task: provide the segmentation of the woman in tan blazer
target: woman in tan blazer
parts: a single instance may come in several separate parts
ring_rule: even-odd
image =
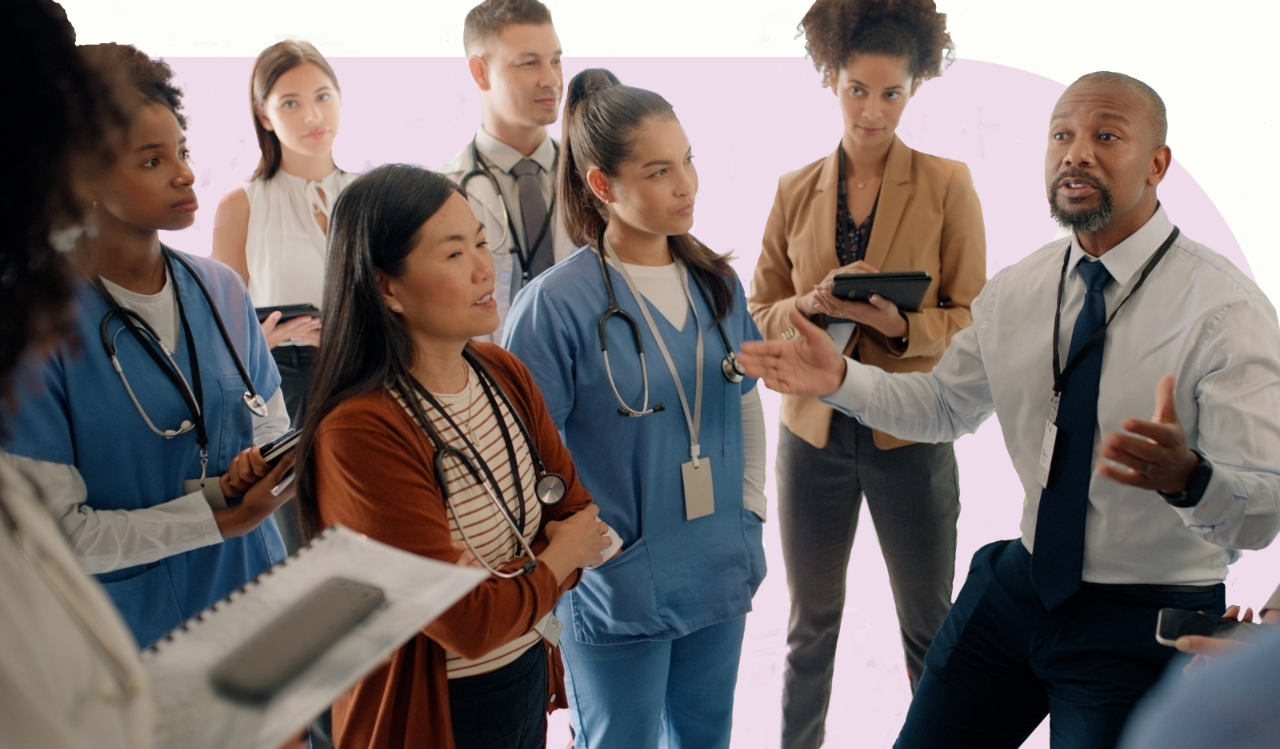
[[[970,305],[985,283],[985,233],[978,198],[966,165],[912,150],[893,134],[906,105],[922,81],[938,75],[952,48],[943,17],[930,0],[887,3],[882,0],[818,0],[802,21],[810,56],[837,97],[846,124],[838,148],[829,156],[781,177],[766,229],[748,306],[765,338],[780,338],[789,328],[787,313],[794,307],[823,324],[849,355],[892,372],[928,371],[937,363],[952,335],[971,323]],[[913,689],[923,670],[923,656],[950,608],[959,507],[957,470],[952,444],[914,444],[867,428],[808,397],[784,396],[777,466],[781,531],[792,605],[783,700],[783,747],[818,747],[830,697],[834,658],[845,594],[846,569],[864,492],[886,557]],[[919,312],[905,312],[879,296],[868,303],[843,302],[829,294],[835,274],[910,271],[927,271],[933,280]]]

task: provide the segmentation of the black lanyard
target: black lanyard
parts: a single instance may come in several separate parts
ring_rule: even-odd
[[[1061,368],[1059,351],[1061,314],[1065,285],[1071,253],[1071,249],[1069,245],[1064,260],[1058,289],[1053,332],[1053,347],[1054,395],[1055,399],[1061,394],[1067,378],[1078,365],[1086,353],[1104,337],[1107,329],[1120,310],[1142,286],[1150,274],[1167,252],[1180,233],[1176,225],[1168,237],[1144,267],[1138,280],[1134,287],[1115,309],[1105,322],[1068,361],[1065,369]]]
[[[507,428],[503,414],[485,376],[477,372],[477,376],[495,416],[505,444],[518,502],[518,517],[511,509],[494,474],[478,449],[470,440],[462,428],[428,390],[415,379],[410,380],[417,391],[434,409],[440,413],[466,446],[490,485],[502,508],[523,534],[526,528],[527,517],[519,464],[512,436]],[[448,446],[443,437],[433,428],[424,426],[430,435],[440,440],[437,450]],[[467,465],[468,470],[479,480],[474,465]],[[448,487],[441,487],[443,493]]]
[[[534,254],[549,230],[556,206],[558,196],[554,190],[543,222],[535,240],[528,244],[528,249],[522,248],[516,228],[500,188],[493,175],[488,160],[482,157],[474,138],[471,144],[473,163],[473,169],[482,168],[492,182],[498,199],[503,202],[507,220],[508,228],[524,282],[528,282]],[[554,173],[558,164],[559,146],[553,141],[554,154],[551,172]]]
[[[98,280],[94,284],[116,316],[171,383],[178,392],[189,411],[195,428],[197,444],[201,452],[202,462],[207,461],[207,447],[208,443],[207,426],[203,414],[203,399],[202,380],[197,349],[192,330],[187,318],[181,296],[180,285],[173,271],[169,254],[165,251],[163,255],[169,281],[173,287],[175,301],[188,350],[191,370],[191,393],[187,390],[181,375],[167,359],[154,349],[154,345],[161,345],[159,336],[146,320],[122,307]],[[149,337],[139,328],[139,323],[144,326]]]

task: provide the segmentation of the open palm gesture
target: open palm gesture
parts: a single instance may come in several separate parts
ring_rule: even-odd
[[[827,395],[837,390],[844,380],[846,362],[824,330],[808,321],[798,310],[792,309],[788,316],[796,334],[789,340],[758,341],[744,343],[739,359],[748,376],[759,378],[771,389],[786,394],[821,396]]]

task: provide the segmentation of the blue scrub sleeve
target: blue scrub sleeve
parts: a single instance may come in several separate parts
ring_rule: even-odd
[[[16,390],[12,404],[5,404],[0,436],[3,440],[4,449],[12,454],[37,460],[62,464],[75,464],[75,453],[66,399],[64,357],[71,354],[64,345],[56,354],[39,359],[31,357],[20,367],[15,376]],[[79,345],[90,345],[87,341]]]
[[[549,294],[536,282],[519,292],[509,312],[505,326],[502,346],[520,359],[531,373],[546,402],[547,408],[558,430],[563,434],[566,421],[575,404],[574,362],[576,358],[569,327]]]

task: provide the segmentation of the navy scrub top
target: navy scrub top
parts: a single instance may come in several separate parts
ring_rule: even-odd
[[[132,510],[152,507],[185,495],[184,481],[200,478],[200,460],[194,430],[167,440],[153,433],[136,410],[102,346],[99,327],[109,307],[89,282],[77,283],[75,328],[78,338],[20,376],[16,411],[9,416],[7,452],[42,461],[74,465],[86,482],[88,506],[96,510]],[[250,534],[146,564],[97,575],[143,648],[286,557],[277,524],[269,517]],[[171,266],[198,349],[209,444],[209,477],[225,472],[233,456],[253,443],[252,415],[241,397],[246,388],[219,332],[209,305],[187,268],[175,261]],[[260,395],[269,400],[281,381],[242,281],[230,268],[206,258],[188,257],[209,289],[234,344]],[[127,331],[115,337],[120,363],[137,397],[158,429],[172,429],[192,417],[176,389]],[[174,359],[191,383],[190,359],[185,336],[180,329]],[[107,332],[113,336],[123,325],[114,317]]]
[[[597,254],[587,247],[535,278],[518,294],[505,325],[504,346],[527,364],[574,459],[580,478],[600,508],[600,516],[624,539],[621,553],[599,568],[585,571],[580,584],[561,599],[556,611],[581,643],[604,644],[677,638],[704,627],[744,615],[765,572],[761,519],[743,507],[744,464],[741,398],[756,382],[729,383],[719,369],[725,348],[712,323],[715,316],[695,287],[690,288],[705,335],[704,398],[700,440],[702,456],[712,458],[715,513],[692,521],[686,520],[680,466],[689,460],[689,434],[671,374],[633,296],[618,271],[609,267],[619,305],[636,320],[644,340],[651,403],[664,402],[666,410],[639,418],[621,416],[604,370],[597,321],[609,305]],[[608,324],[610,361],[618,389],[632,407],[639,408],[642,392],[639,358],[628,326],[615,316]],[[695,385],[696,325],[690,313],[682,330],[676,330],[653,305],[649,307],[676,364],[692,409]],[[747,310],[744,291],[736,278],[733,311],[722,323],[734,349],[761,337]]]

